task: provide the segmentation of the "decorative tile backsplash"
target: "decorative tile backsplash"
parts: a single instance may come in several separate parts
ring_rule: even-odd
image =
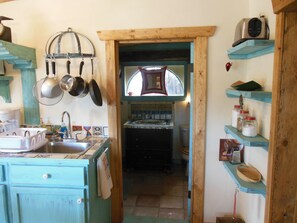
[[[82,125],[84,126],[77,125],[73,125],[72,128],[72,132],[81,132],[84,137],[90,136],[94,136],[107,137],[108,135],[108,126],[94,126]],[[23,125],[20,127],[42,127],[47,128],[48,132],[59,133],[61,126],[62,125],[49,125],[41,126]]]
[[[173,103],[169,103],[163,102],[162,103],[158,102],[142,102],[140,103],[131,103],[130,106],[130,112],[129,116],[130,116],[132,120],[139,119],[163,119],[172,120],[174,115],[173,110]]]

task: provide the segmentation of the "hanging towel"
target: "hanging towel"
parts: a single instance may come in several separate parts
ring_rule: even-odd
[[[106,149],[97,160],[97,184],[98,196],[100,196],[104,199],[105,199],[109,198],[111,194],[111,190],[113,186],[113,185],[110,172],[109,164],[106,153]]]

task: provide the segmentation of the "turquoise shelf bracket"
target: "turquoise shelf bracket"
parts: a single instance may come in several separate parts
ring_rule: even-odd
[[[13,77],[9,76],[0,76],[0,97],[1,95],[6,103],[11,103],[11,98],[9,84],[12,79],[13,81]]]
[[[34,125],[38,125],[40,122],[40,115],[39,104],[33,95],[33,89],[36,82],[36,78],[35,69],[21,69],[21,72],[22,86],[27,86],[22,88],[23,90],[23,96],[24,116],[24,123],[27,124]]]
[[[4,60],[11,64],[13,64],[14,68],[18,69],[25,68],[37,68],[36,59],[36,52],[34,48],[27,47],[12,43],[0,40],[0,60]]]
[[[24,115],[24,124],[36,125],[40,123],[40,114],[39,105],[33,95],[32,90],[36,82],[36,74],[35,69],[37,68],[36,57],[36,52],[34,48],[27,47],[4,41],[0,40],[0,60],[3,60],[10,64],[12,64],[14,69],[19,69],[21,73],[22,81],[23,97]],[[1,83],[0,88],[0,95],[5,94],[5,92],[9,92],[9,82],[5,90],[1,90]],[[7,101],[11,100],[9,95]]]

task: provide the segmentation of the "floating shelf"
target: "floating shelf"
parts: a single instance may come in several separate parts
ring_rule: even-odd
[[[248,40],[228,50],[227,52],[229,59],[237,60],[244,59],[248,59],[260,56],[274,52],[274,40]]]
[[[231,135],[238,141],[242,144],[246,146],[257,147],[262,147],[266,150],[268,150],[269,141],[265,138],[259,135],[258,135],[255,137],[246,137],[243,135],[235,128],[229,125],[226,125],[225,128],[224,127],[226,133]]]
[[[227,89],[226,91],[226,95],[231,98],[237,98],[241,95],[245,98],[261,101],[262,102],[271,103],[272,99],[272,92],[264,91],[242,91],[231,89]]]
[[[236,169],[239,164],[232,164],[226,161],[227,162],[223,162],[224,166],[236,184],[240,191],[247,193],[256,194],[260,194],[264,196],[265,198],[266,194],[266,186],[261,182],[256,183],[248,182],[244,181],[238,177]]]

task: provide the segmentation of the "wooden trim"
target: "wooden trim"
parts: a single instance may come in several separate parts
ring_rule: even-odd
[[[280,86],[281,82],[279,73],[280,73],[281,62],[283,47],[283,34],[281,30],[284,26],[284,18],[283,13],[276,16],[276,27],[280,27],[280,29],[276,29],[275,40],[274,66],[273,83],[272,99],[271,117],[270,124],[271,122],[270,131],[270,141],[268,163],[267,185],[266,188],[267,192],[266,199],[265,218],[265,222],[271,222],[271,213],[272,203],[271,203],[273,195],[273,186],[272,182],[274,171],[273,167],[275,162],[277,152],[274,150],[276,149],[275,144],[276,133],[278,116],[277,108],[279,104],[279,98]]]
[[[8,2],[9,1],[14,1],[12,0],[0,0],[0,3]]]
[[[112,223],[118,223],[122,222],[123,216],[123,199],[122,190],[123,186],[122,179],[122,157],[121,134],[121,130],[120,99],[119,95],[120,95],[118,86],[119,80],[118,72],[119,70],[119,61],[118,57],[119,55],[118,51],[119,47],[117,42],[111,40],[106,42],[106,69],[108,75],[105,75],[104,86],[105,91],[108,99],[108,113],[109,135],[111,142],[110,159],[111,173],[113,182],[112,199]]]
[[[158,40],[166,40],[168,41],[173,39],[176,40],[180,39],[187,40],[192,40],[199,36],[210,37],[208,36],[213,36],[216,26],[206,26],[204,27],[188,27],[166,28],[140,29],[118,30],[111,30],[99,31],[97,32],[99,36],[100,40],[113,40],[120,41],[135,40],[139,41]]]
[[[274,13],[287,12],[297,12],[297,0],[272,0],[273,9]]]
[[[195,114],[193,117],[193,130],[192,137],[193,141],[192,160],[193,165],[192,168],[192,185],[191,214],[192,212],[191,221],[192,223],[203,222],[204,218],[204,194],[205,172],[205,144],[206,109],[206,100],[207,78],[207,61],[208,37],[197,37],[194,42],[194,77],[193,102],[193,114]]]
[[[274,223],[280,222],[285,223],[297,222],[297,205],[296,201],[297,193],[297,149],[296,151],[297,143],[296,115],[297,113],[297,87],[296,89],[297,82],[296,75],[297,65],[295,60],[297,56],[297,44],[296,40],[297,32],[297,12],[291,13],[282,12],[277,15],[276,31],[276,42],[274,64],[273,90],[272,103],[271,126],[268,171],[268,177],[267,186],[268,192],[266,201],[265,222]]]
[[[122,155],[121,140],[120,103],[120,94],[118,88],[118,49],[118,44],[124,43],[160,42],[174,42],[180,40],[194,41],[195,48],[194,51],[194,62],[195,66],[194,71],[194,110],[193,114],[195,114],[193,124],[193,148],[194,152],[193,157],[193,181],[191,220],[194,223],[203,222],[204,208],[204,185],[205,163],[205,136],[206,114],[206,94],[207,84],[206,80],[207,74],[207,61],[208,37],[213,35],[215,31],[215,26],[210,26],[206,27],[194,27],[176,28],[154,29],[126,30],[98,31],[99,38],[106,41],[106,79],[104,88],[108,90],[107,96],[108,104],[108,114],[109,132],[111,139],[111,169],[112,178],[116,180],[112,194],[112,223],[120,223],[123,218],[122,183],[122,165],[121,161]]]

